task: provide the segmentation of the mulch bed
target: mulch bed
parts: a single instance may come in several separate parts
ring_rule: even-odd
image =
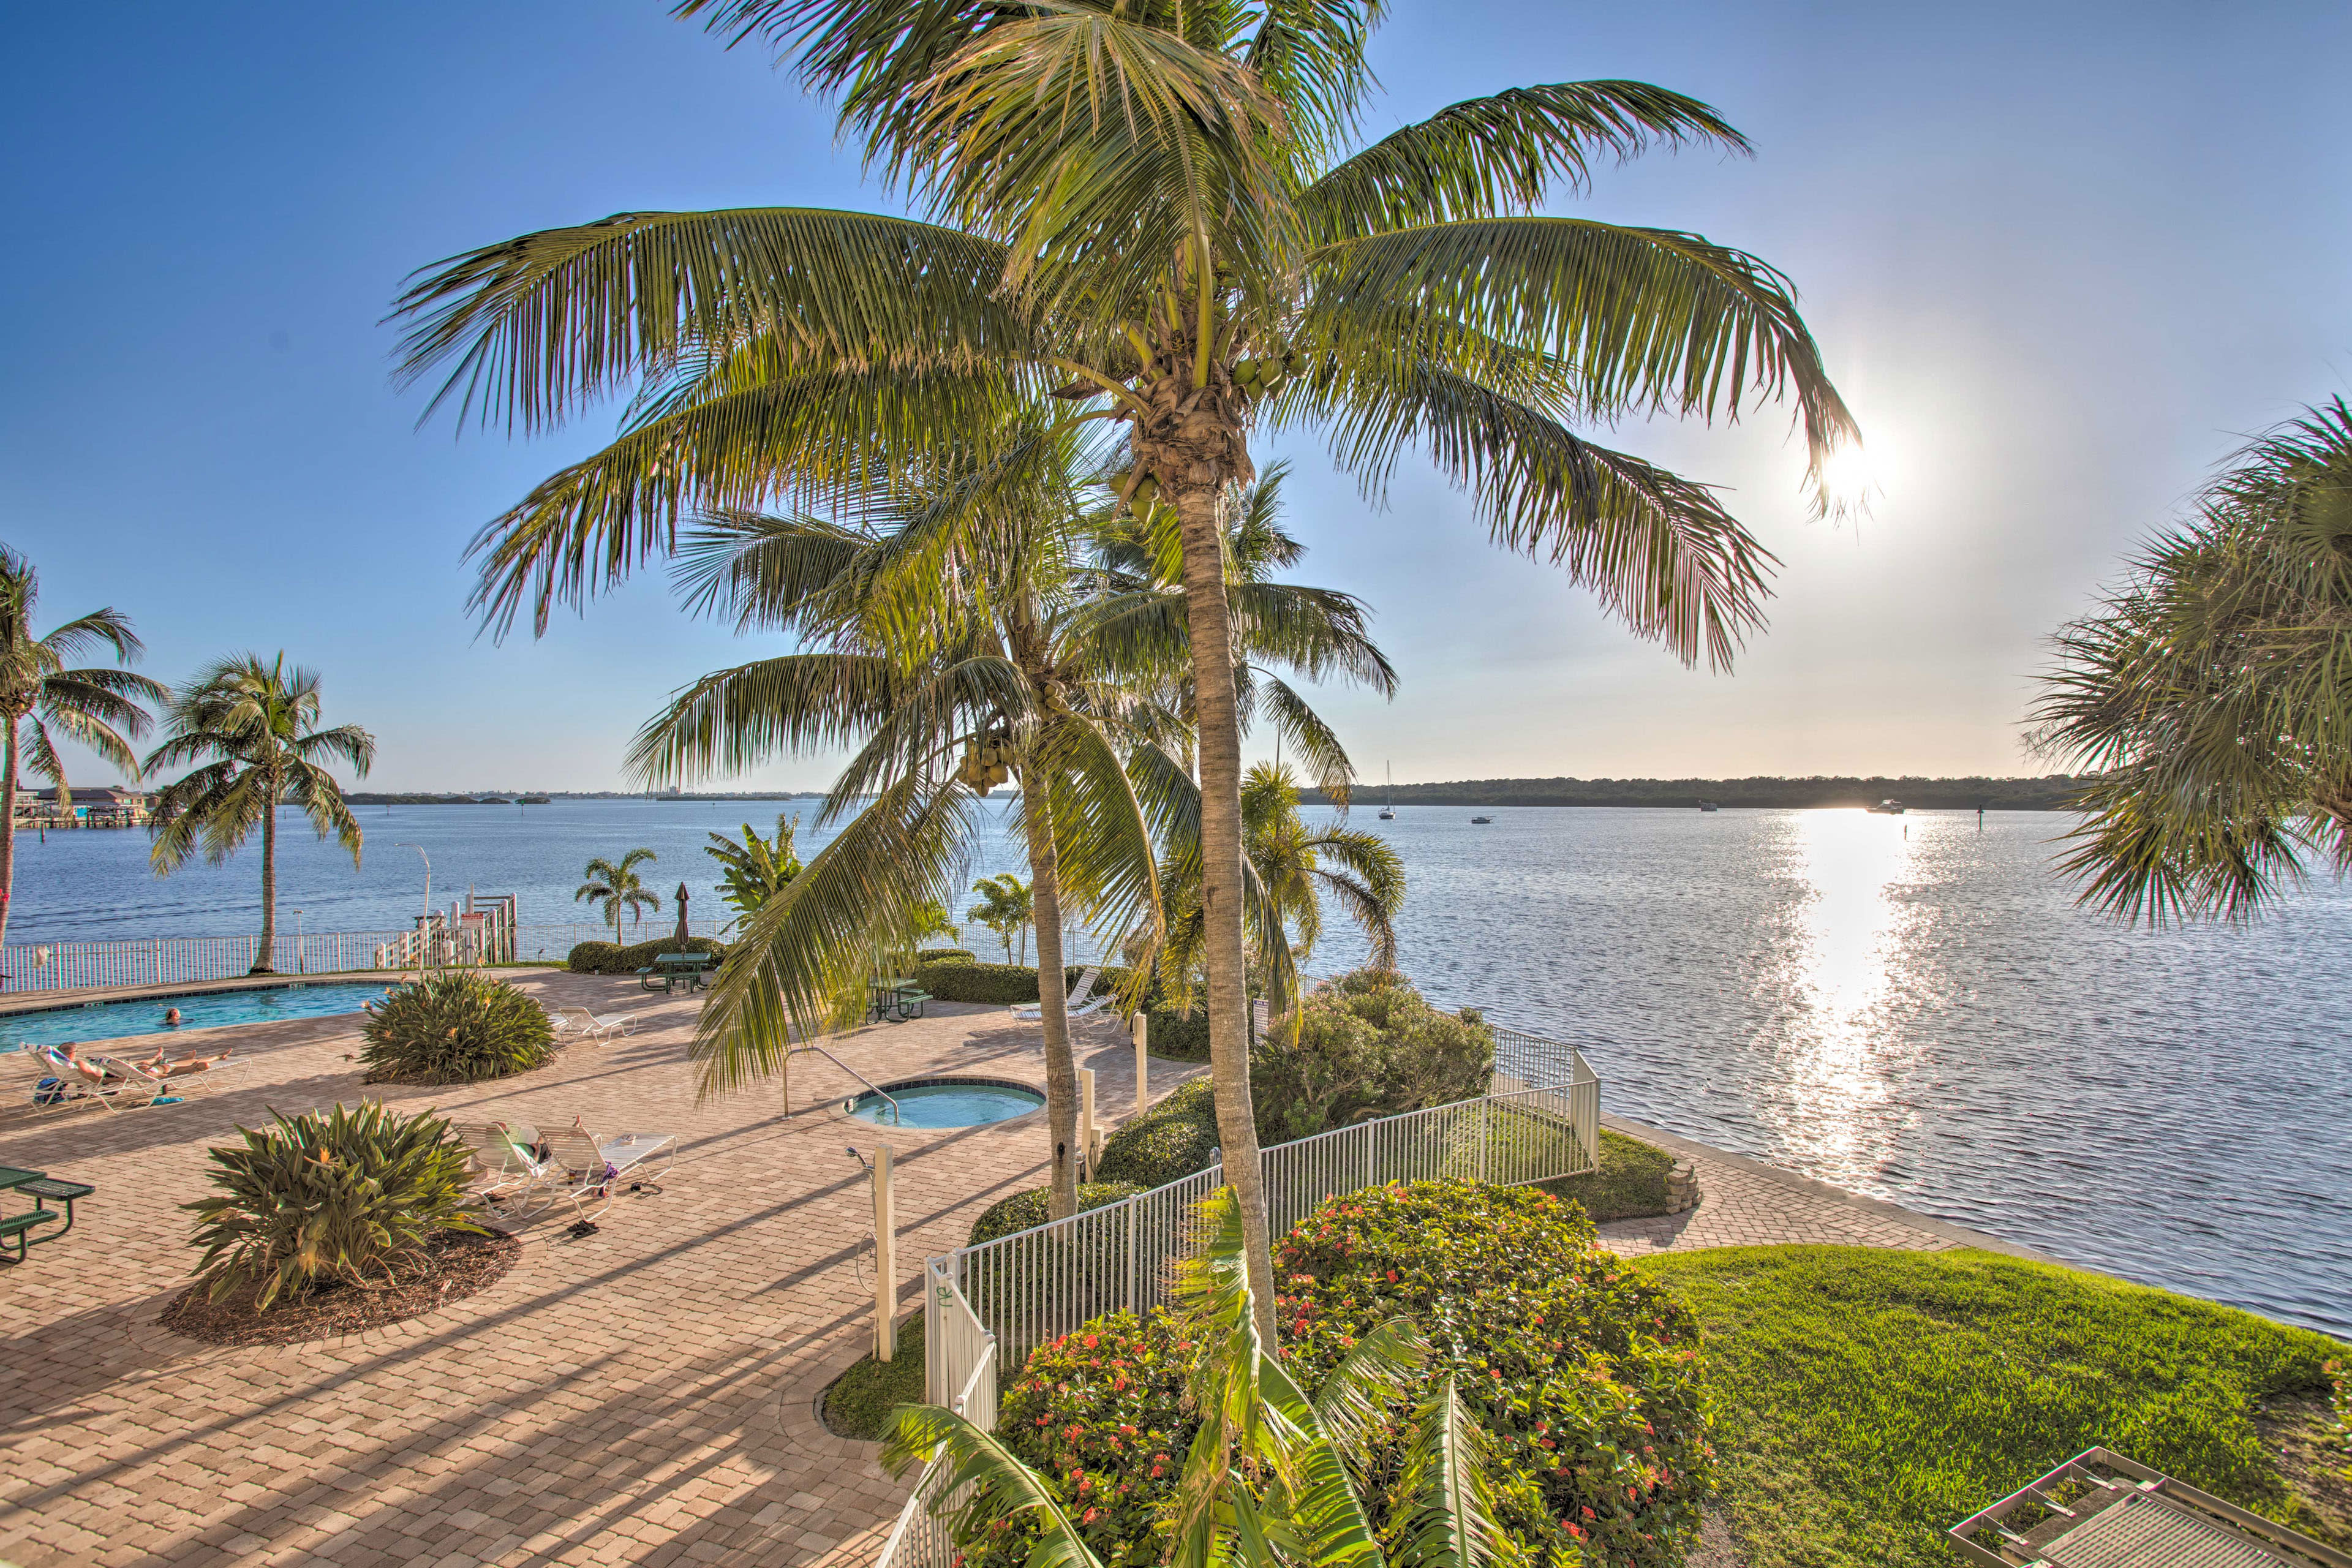
[[[266,1313],[254,1310],[254,1291],[237,1293],[216,1302],[205,1300],[205,1282],[194,1284],[166,1306],[157,1321],[171,1331],[211,1343],[232,1346],[299,1343],[331,1339],[417,1317],[488,1288],[504,1275],[521,1257],[522,1244],[513,1237],[495,1232],[487,1237],[450,1231],[413,1268],[403,1271],[396,1282],[371,1289],[341,1284],[328,1285],[294,1302],[277,1301]]]

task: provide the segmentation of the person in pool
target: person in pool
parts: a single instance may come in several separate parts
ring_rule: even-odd
[[[167,1009],[163,1020],[163,1025],[168,1027],[179,1027],[183,1022],[181,1011],[175,1006],[172,1006]]]

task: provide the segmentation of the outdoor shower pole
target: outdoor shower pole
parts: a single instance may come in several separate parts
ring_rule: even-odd
[[[895,1215],[892,1150],[887,1143],[877,1147],[872,1173],[876,1252],[876,1327],[875,1355],[877,1362],[889,1363],[895,1355]]]
[[[1135,1110],[1139,1116],[1147,1110],[1149,1104],[1148,1074],[1148,1015],[1139,1007],[1132,1020],[1132,1034],[1135,1057]]]
[[[1083,1156],[1083,1169],[1086,1181],[1092,1182],[1097,1157],[1096,1110],[1096,1075],[1092,1068],[1079,1070],[1080,1103],[1079,1142]]]

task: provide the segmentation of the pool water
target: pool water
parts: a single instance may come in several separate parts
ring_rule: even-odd
[[[887,1093],[897,1103],[896,1114],[890,1102],[871,1090],[845,1104],[849,1115],[880,1125],[926,1129],[957,1128],[989,1124],[1024,1115],[1045,1105],[1044,1097],[1032,1089],[1011,1084],[977,1080],[954,1080],[887,1087]]]
[[[352,1013],[386,994],[387,987],[380,984],[330,984],[217,992],[65,1007],[0,1017],[0,1047],[110,1039]],[[163,1023],[165,1010],[178,1006],[184,1020],[175,1029]]]

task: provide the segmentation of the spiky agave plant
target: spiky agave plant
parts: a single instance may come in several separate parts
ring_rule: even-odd
[[[257,1310],[299,1299],[328,1281],[362,1287],[394,1281],[401,1265],[417,1258],[445,1231],[487,1234],[465,1189],[468,1154],[448,1138],[449,1123],[429,1114],[404,1119],[373,1102],[289,1118],[273,1111],[274,1128],[240,1130],[244,1145],[213,1148],[210,1179],[219,1192],[184,1207],[198,1215],[191,1243],[204,1250],[194,1273],[208,1279],[209,1300],[252,1289]]]
[[[1402,1465],[1377,1496],[1372,1456],[1427,1360],[1427,1343],[1410,1321],[1395,1318],[1366,1336],[1311,1394],[1300,1387],[1257,1331],[1238,1204],[1227,1187],[1202,1205],[1210,1245],[1183,1268],[1180,1289],[1190,1321],[1207,1349],[1192,1377],[1189,1396],[1202,1421],[1188,1451],[1175,1513],[1170,1568],[1347,1562],[1367,1568],[1483,1568],[1510,1554],[1481,1460],[1487,1440],[1446,1378],[1438,1378],[1411,1411]],[[960,1542],[976,1542],[999,1519],[1024,1520],[1040,1532],[1027,1561],[1052,1568],[1101,1568],[1049,1485],[999,1438],[941,1406],[902,1408],[885,1446],[885,1461],[898,1469],[934,1457],[950,1468],[939,1496],[961,1498],[948,1521]]]
[[[542,1066],[553,1057],[552,1026],[545,1010],[529,995],[476,971],[458,969],[430,973],[418,982],[395,987],[381,1002],[368,1006],[362,1032],[365,1044],[360,1057],[370,1082],[457,1083],[500,1078]]]

